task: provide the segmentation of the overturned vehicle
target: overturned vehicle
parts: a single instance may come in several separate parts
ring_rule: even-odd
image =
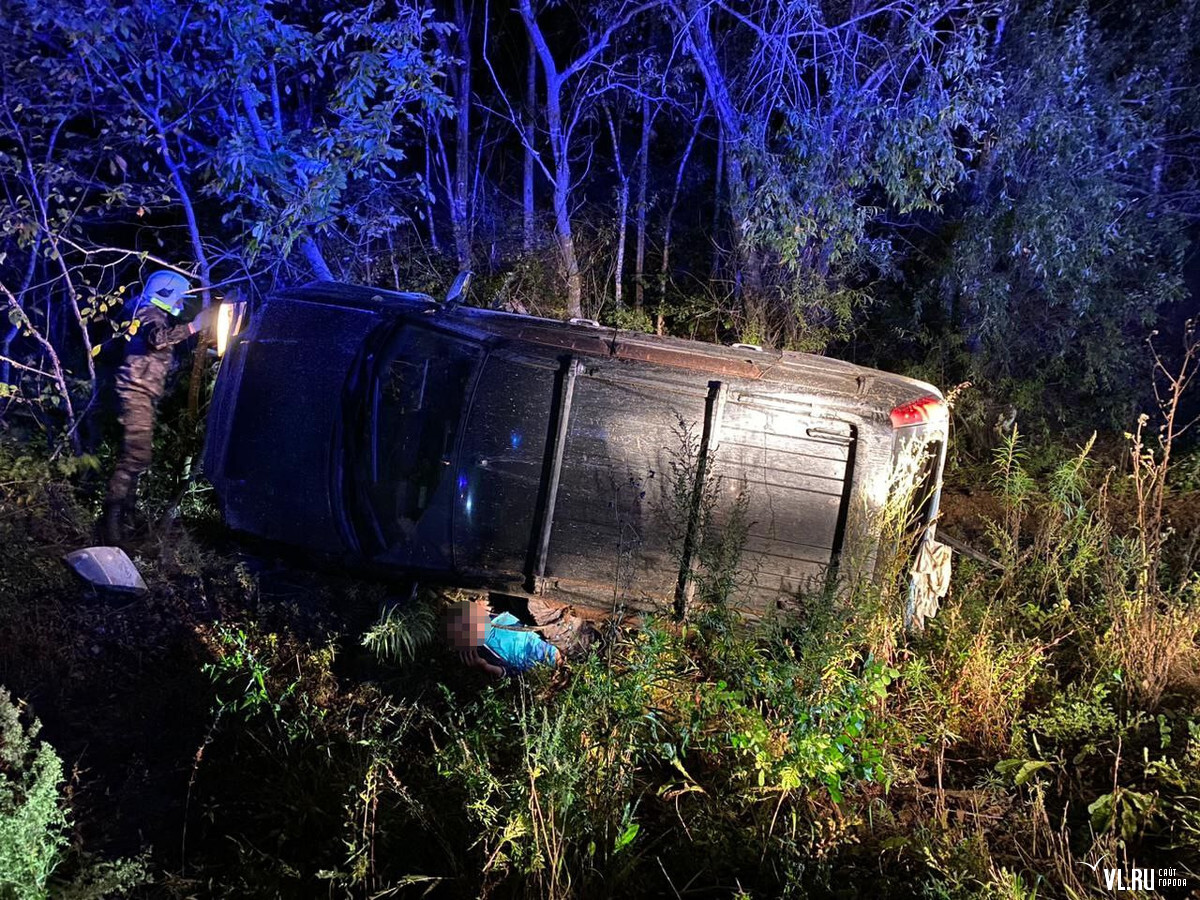
[[[223,358],[209,415],[205,468],[231,528],[375,568],[589,608],[682,609],[691,594],[706,531],[737,530],[736,584],[730,600],[747,614],[763,616],[876,565],[879,513],[895,490],[900,459],[920,447],[908,472],[918,535],[910,614],[931,613],[948,571],[948,551],[933,540],[948,419],[943,397],[928,384],[831,359],[740,344],[728,347],[604,328],[589,320],[557,321],[457,305],[455,288],[447,300],[320,281],[220,316]]]

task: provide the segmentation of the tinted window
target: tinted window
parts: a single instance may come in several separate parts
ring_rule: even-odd
[[[376,369],[372,387],[370,422],[372,429],[365,485],[378,534],[390,558],[415,564],[449,565],[449,521],[457,446],[463,415],[480,353],[475,345],[418,328],[408,328],[394,341]]]
[[[537,502],[541,488],[552,401],[557,388],[554,365],[515,360],[493,355],[486,361],[470,414],[470,424],[463,440],[457,487],[455,522],[456,563],[464,569],[489,574],[515,575],[523,571],[533,534]]]

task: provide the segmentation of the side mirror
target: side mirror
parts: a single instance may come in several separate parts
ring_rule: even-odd
[[[452,309],[460,304],[468,292],[473,273],[471,270],[463,270],[458,273],[448,291],[443,304],[445,308]]]

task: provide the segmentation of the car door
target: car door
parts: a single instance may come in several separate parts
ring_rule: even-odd
[[[538,518],[539,503],[544,503],[548,460],[547,447],[552,442],[556,397],[560,393],[562,362],[503,351],[492,352],[484,362],[464,433],[457,474],[453,519],[456,566],[461,574],[496,582],[522,582],[526,576]]]
[[[587,365],[576,380],[544,574],[566,593],[653,608],[666,608],[672,602],[680,571],[679,542],[685,528],[694,472],[688,470],[685,445],[694,447],[703,430],[708,384],[703,377],[682,378],[644,366],[609,363]]]
[[[451,521],[456,490],[455,474],[464,418],[483,354],[479,344],[410,323],[390,339],[372,367],[372,376],[367,380],[364,411],[352,460],[354,489],[350,504],[354,527],[364,553],[377,562],[432,571],[449,571],[453,565]]]

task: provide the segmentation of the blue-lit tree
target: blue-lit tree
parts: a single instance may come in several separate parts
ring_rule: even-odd
[[[613,296],[655,315],[660,330],[823,350],[856,331],[868,334],[881,363],[934,350],[945,377],[982,376],[1011,394],[1032,384],[1023,373],[1062,364],[1093,393],[1129,392],[1129,354],[1172,298],[1182,297],[1181,258],[1200,205],[1195,0],[1092,10],[1069,3],[838,3],[813,0],[629,0],[472,5],[462,0],[378,0],[348,9],[328,1],[213,0],[206,3],[9,0],[0,69],[0,180],[5,190],[0,275],[11,320],[0,337],[0,377],[6,397],[48,397],[43,406],[72,417],[93,380],[91,351],[113,337],[102,321],[153,264],[175,266],[207,288],[235,280],[251,291],[320,276],[436,290],[453,269],[473,265],[496,277],[498,303],[567,315],[610,315]],[[643,328],[651,321],[640,311],[613,318]],[[646,272],[657,267],[657,287],[647,300]],[[1043,382],[1056,390],[1072,379],[1051,374]]]
[[[868,296],[861,288],[892,269],[893,238],[882,223],[920,211],[934,211],[964,178],[979,129],[1000,89],[987,59],[989,32],[986,7],[969,2],[932,7],[906,0],[864,7],[785,0],[727,5],[698,0],[673,0],[671,6],[680,36],[702,77],[723,141],[723,165],[733,243],[733,276],[744,306],[744,337],[818,347],[850,325],[854,308]]]
[[[212,191],[239,211],[247,229],[247,245],[252,254],[268,247],[284,256],[297,244],[315,275],[327,278],[334,275],[318,244],[317,234],[342,230],[354,216],[353,204],[372,194],[378,182],[396,182],[406,155],[405,145],[422,117],[446,113],[446,97],[437,82],[445,61],[432,38],[448,30],[425,9],[371,3],[348,12],[330,11],[312,28],[274,7],[252,2],[227,2],[208,5],[216,33],[233,64],[220,71],[215,90],[227,99],[219,111],[225,137],[215,149]],[[385,224],[395,228],[400,213],[384,211]]]
[[[577,186],[572,168],[579,128],[592,111],[592,92],[585,77],[613,42],[615,37],[634,20],[661,5],[657,0],[640,3],[622,2],[610,8],[603,4],[585,24],[586,30],[582,40],[562,62],[557,59],[532,0],[521,0],[518,9],[541,73],[544,92],[545,140],[550,152],[544,156],[531,146],[528,150],[551,185],[555,235],[566,284],[566,305],[569,316],[582,316],[582,281],[572,222],[573,194]],[[510,104],[510,117],[520,133],[525,135],[525,126],[521,117]]]
[[[945,243],[932,249],[942,263],[920,294],[928,310],[939,310],[951,327],[947,340],[969,358],[956,377],[982,378],[1005,387],[1023,409],[1045,411],[1060,424],[1079,413],[1083,402],[1092,414],[1115,423],[1129,421],[1145,368],[1141,343],[1164,310],[1188,297],[1182,271],[1190,221],[1196,221],[1195,168],[1200,109],[1191,90],[1180,90],[1200,57],[1197,10],[1195,4],[1138,5],[1102,16],[1065,4],[1051,4],[1010,17],[995,46],[1004,87],[1003,100],[992,107],[970,185],[962,193],[958,215],[950,217]]]

